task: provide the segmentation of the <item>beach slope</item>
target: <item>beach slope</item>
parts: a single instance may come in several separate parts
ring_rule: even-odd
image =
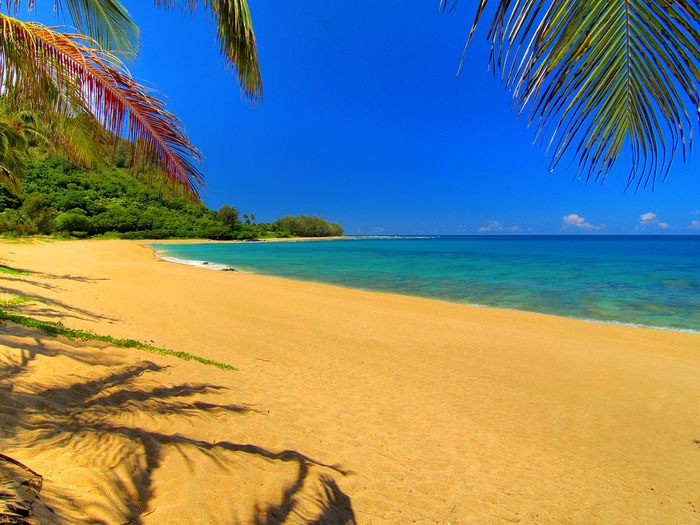
[[[26,272],[0,274],[1,298],[22,295],[21,314],[121,338],[129,338],[235,365],[235,372],[133,349],[50,337],[37,330],[6,322],[0,329],[0,424],[0,449],[44,476],[41,500],[57,514],[43,513],[47,521],[121,523],[362,523],[700,523],[700,335],[590,323],[540,314],[492,309],[232,272],[222,272],[159,261],[144,244],[127,240],[0,244],[0,263]]]

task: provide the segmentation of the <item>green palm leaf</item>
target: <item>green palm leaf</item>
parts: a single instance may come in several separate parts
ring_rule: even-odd
[[[67,160],[74,164],[88,168],[101,164],[111,153],[110,145],[116,141],[116,137],[112,137],[100,124],[94,116],[88,113],[79,113],[75,115],[68,115],[61,113],[45,114],[38,118],[39,128],[45,139],[46,145],[54,154]]]
[[[194,11],[201,2],[207,10],[213,13],[217,21],[217,34],[222,53],[235,68],[242,92],[253,100],[260,100],[262,96],[262,80],[258,62],[256,41],[249,9],[246,0],[180,0],[155,0],[157,7],[171,8],[182,3],[187,9]]]
[[[71,22],[80,33],[88,36],[97,42],[102,48],[121,55],[130,57],[135,56],[139,45],[139,29],[131,19],[129,14],[119,0],[54,0],[54,9],[58,12],[63,10],[67,11]],[[16,12],[24,3],[30,11],[34,9],[37,0],[5,0],[12,12]]]
[[[628,149],[631,160],[628,184],[645,185],[665,178],[674,158],[679,152],[685,160],[692,147],[692,131],[698,114],[700,74],[700,8],[695,0],[501,0],[496,3],[488,34],[491,45],[490,65],[499,70],[520,106],[529,113],[529,122],[535,125],[538,135],[547,132],[552,171],[569,153],[573,156],[586,180],[604,180],[612,166]],[[488,0],[480,0],[467,45],[486,11]]]
[[[25,167],[24,158],[29,148],[29,142],[26,130],[15,122],[4,119],[0,120],[0,183],[12,191],[16,191],[19,186],[19,180],[24,172]]]

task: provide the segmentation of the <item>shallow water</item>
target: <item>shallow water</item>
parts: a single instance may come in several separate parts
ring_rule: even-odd
[[[188,261],[208,261],[213,269],[218,264],[252,272],[342,285],[357,288],[436,298],[457,302],[540,312],[594,320],[700,331],[700,236],[677,237],[549,236],[488,237],[442,236],[427,238],[357,238],[345,240],[272,243],[153,245],[162,255]]]

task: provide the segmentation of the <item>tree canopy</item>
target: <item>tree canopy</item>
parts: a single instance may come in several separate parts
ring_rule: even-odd
[[[238,209],[230,205],[224,205],[217,211],[210,210],[200,202],[188,198],[184,191],[158,185],[159,179],[151,180],[147,172],[134,172],[127,167],[117,167],[126,162],[117,151],[114,162],[87,169],[81,168],[53,154],[31,156],[25,160],[26,166],[17,195],[0,186],[0,234],[18,236],[39,234],[81,237],[102,236],[126,238],[201,238],[222,240],[235,239],[255,239],[269,237],[319,236],[342,235],[342,228],[317,217],[286,217],[273,223],[254,223],[254,214],[245,214],[249,219],[244,223],[239,217]]]

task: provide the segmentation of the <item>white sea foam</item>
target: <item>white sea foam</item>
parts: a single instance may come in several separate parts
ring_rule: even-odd
[[[219,271],[233,269],[228,265],[216,263],[212,263],[205,261],[182,259],[174,257],[164,255],[163,253],[156,251],[156,256],[160,259],[169,262],[180,264],[199,267],[206,269]]]
[[[628,327],[639,328],[647,328],[660,330],[696,334],[700,334],[700,330],[689,329],[685,328],[669,327],[658,326],[635,323],[624,322],[609,320],[601,320],[577,317],[575,319],[593,323],[611,325]]]

